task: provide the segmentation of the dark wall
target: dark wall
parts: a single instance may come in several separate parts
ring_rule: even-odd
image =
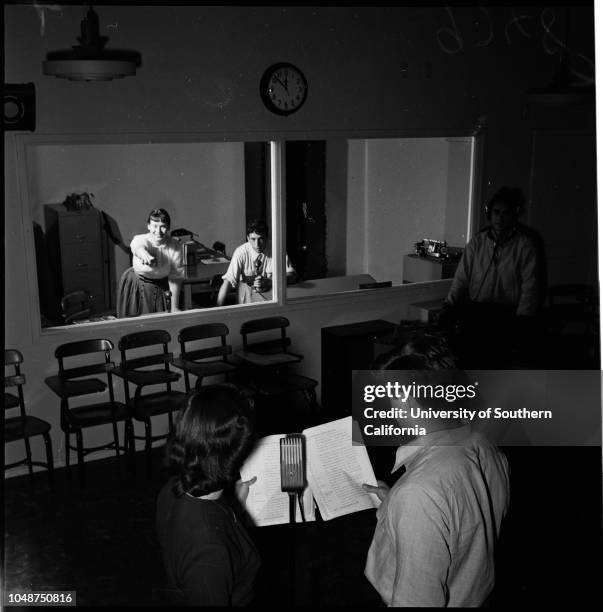
[[[569,79],[578,87],[589,85],[594,77],[594,19],[592,6],[563,7],[525,6],[452,7],[298,7],[117,6],[96,4],[102,34],[110,37],[106,47],[138,50],[143,60],[136,76],[102,83],[77,83],[42,75],[41,64],[47,53],[75,45],[84,10],[75,6],[5,6],[5,83],[33,82],[37,92],[37,134],[194,133],[220,138],[226,133],[258,133],[323,138],[326,131],[343,137],[350,133],[371,132],[445,135],[456,129],[469,130],[477,124],[485,126],[484,199],[503,183],[519,186],[529,193],[533,127],[526,111],[526,92],[549,85],[563,56],[569,60]],[[259,84],[263,70],[276,61],[292,61],[304,71],[309,83],[308,99],[300,111],[286,118],[271,114],[260,101]],[[548,124],[563,127],[570,108],[537,109],[536,116],[548,113]],[[594,132],[594,104],[577,113],[580,123]]]

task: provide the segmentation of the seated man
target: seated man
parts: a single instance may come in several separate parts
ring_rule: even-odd
[[[404,607],[473,607],[485,605],[493,589],[495,578],[495,547],[509,502],[509,468],[505,455],[469,424],[438,408],[449,408],[446,399],[415,398],[416,406],[423,409],[435,408],[435,416],[429,418],[409,412],[399,423],[406,427],[417,425],[425,430],[419,437],[409,437],[397,448],[393,472],[405,468],[391,489],[381,480],[377,486],[363,484],[364,489],[377,495],[382,502],[377,512],[377,523],[367,558],[365,574],[386,605]],[[374,369],[389,372],[392,381],[404,377],[405,383],[415,380],[419,383],[464,381],[464,373],[454,369],[454,359],[441,338],[425,334],[379,357]],[[407,405],[399,398],[394,405],[406,413]]]
[[[544,291],[544,267],[542,253],[535,232],[520,224],[518,219],[523,207],[523,196],[519,190],[503,187],[492,198],[485,209],[490,225],[473,237],[467,245],[457,269],[447,297],[441,322],[453,320],[460,324],[463,335],[463,344],[473,360],[480,354],[482,361],[473,363],[464,363],[464,367],[504,367],[509,361],[511,353],[518,350],[518,346],[529,344],[527,334],[534,330],[535,318],[540,308]]]
[[[264,221],[256,219],[250,222],[247,227],[247,242],[237,247],[232,256],[228,270],[223,276],[223,282],[220,288],[217,299],[217,306],[224,306],[229,288],[238,289],[237,303],[247,303],[269,298],[262,295],[272,289],[273,261],[271,255],[265,254],[271,252],[268,240],[268,227]],[[286,260],[286,266],[287,284],[295,282],[296,273],[287,255]]]

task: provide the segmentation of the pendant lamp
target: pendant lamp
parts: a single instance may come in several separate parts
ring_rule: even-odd
[[[61,50],[48,53],[45,61],[42,62],[43,74],[76,81],[105,81],[135,75],[137,67],[141,65],[140,53],[123,50],[108,50],[104,48],[108,38],[100,35],[98,16],[90,5],[87,12],[81,23],[81,36],[77,38],[81,45],[73,46],[71,50]]]

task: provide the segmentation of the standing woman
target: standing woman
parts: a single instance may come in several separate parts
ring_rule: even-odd
[[[191,396],[175,427],[175,431],[167,446],[167,466],[172,476],[159,493],[157,504],[156,526],[172,604],[206,606],[240,606],[249,604],[253,597],[253,586],[260,563],[257,550],[224,494],[224,490],[233,487],[240,501],[244,501],[255,478],[245,482],[238,481],[240,468],[251,449],[254,439],[248,400],[232,385],[209,385]]]
[[[170,217],[166,210],[159,208],[149,212],[147,225],[148,233],[134,236],[130,246],[133,257],[132,266],[123,273],[118,285],[117,314],[119,318],[137,316],[150,313],[168,311],[168,293],[171,293],[171,312],[178,312],[180,291],[183,275],[182,253],[180,244],[169,236]]]

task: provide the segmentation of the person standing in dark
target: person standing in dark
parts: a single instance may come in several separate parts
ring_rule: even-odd
[[[254,595],[254,583],[260,564],[259,555],[227,493],[232,487],[242,504],[256,478],[243,482],[239,481],[239,470],[252,447],[254,439],[249,403],[233,385],[209,385],[191,396],[175,427],[175,431],[167,446],[166,463],[171,476],[160,492],[157,501],[156,528],[168,582],[170,603],[178,605],[217,606],[243,606],[251,603]]]
[[[459,324],[462,336],[458,341],[463,344],[464,367],[503,367],[510,364],[513,352],[535,349],[530,344],[536,341],[535,331],[545,289],[542,247],[535,232],[518,223],[524,207],[524,197],[519,189],[504,187],[495,193],[486,206],[486,214],[490,224],[467,243],[448,294],[440,320],[444,324],[453,321]]]

